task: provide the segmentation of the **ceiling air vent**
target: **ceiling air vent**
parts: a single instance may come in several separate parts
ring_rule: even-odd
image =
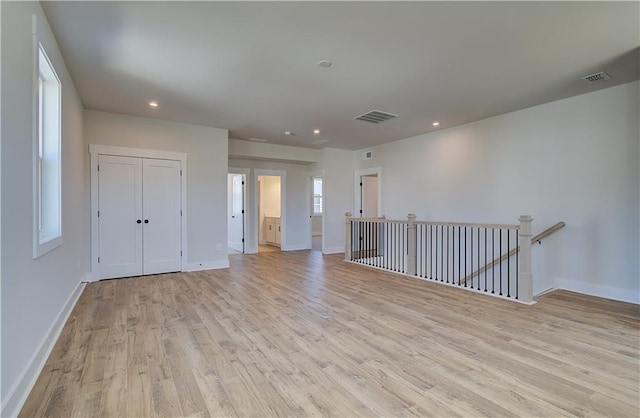
[[[354,118],[356,120],[360,120],[373,123],[380,123],[385,121],[391,119],[398,117],[398,115],[396,115],[376,110],[373,110]]]
[[[598,84],[604,82],[610,79],[611,78],[605,71],[601,72],[582,77],[582,80],[585,80],[589,85]]]

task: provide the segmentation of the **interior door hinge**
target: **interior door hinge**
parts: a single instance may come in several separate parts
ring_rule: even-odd
[[[180,216],[182,216],[182,210],[180,210]]]
[[[362,188],[363,184],[361,181],[359,185],[360,185]]]
[[[245,213],[244,209],[240,212],[243,214]]]
[[[98,209],[97,214],[98,219],[100,216],[100,212]]]
[[[99,173],[99,165],[97,165],[97,170]]]
[[[182,176],[182,170],[180,170],[180,176]]]
[[[180,256],[182,256],[182,251],[180,251]]]
[[[100,263],[100,257],[98,257],[98,263]]]
[[[243,237],[242,240],[243,244],[245,241],[245,239]]]
[[[244,185],[245,185],[245,182],[243,180],[241,184]]]

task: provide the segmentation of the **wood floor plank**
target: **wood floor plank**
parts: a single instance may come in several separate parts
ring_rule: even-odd
[[[343,262],[340,255],[324,256],[317,252],[302,251],[230,256],[231,269],[156,275],[90,283],[84,290],[22,410],[21,417],[58,416],[88,417],[179,416],[589,416],[640,417],[640,306],[562,291],[551,292],[530,307]]]

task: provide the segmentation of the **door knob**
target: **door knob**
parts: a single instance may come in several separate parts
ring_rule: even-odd
[[[143,222],[139,219],[135,222],[139,224]]]
[[[146,218],[144,221],[145,224],[148,224],[149,222],[148,218],[147,220]]]

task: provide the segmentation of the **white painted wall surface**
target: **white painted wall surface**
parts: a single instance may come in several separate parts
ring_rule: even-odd
[[[315,236],[321,236],[322,234],[322,215],[320,214],[315,214],[317,215],[313,215],[311,219],[312,223],[312,235]]]
[[[87,243],[87,223],[82,222],[88,210],[83,188],[83,162],[89,158],[83,143],[82,106],[57,45],[38,2],[2,2],[1,40],[2,67],[1,94],[2,104],[2,188],[2,234],[1,353],[1,416],[11,416],[17,413],[39,373],[59,332],[82,289]],[[32,128],[33,124],[32,101],[32,14],[36,14],[41,30],[41,40],[62,82],[62,212],[63,242],[61,246],[35,260],[32,257]]]
[[[285,246],[282,250],[296,250],[310,248],[306,239],[308,234],[308,217],[306,196],[307,196],[307,165],[287,164],[263,161],[239,159],[229,159],[229,166],[250,170],[247,179],[247,201],[245,206],[247,213],[247,231],[258,230],[254,223],[256,203],[254,199],[255,195],[253,187],[255,183],[255,170],[280,170],[286,172],[286,192],[285,196],[286,202],[285,218],[286,226],[282,229],[286,235]],[[257,251],[257,243],[250,233],[246,233],[247,253],[253,253]]]
[[[309,172],[324,170],[323,184],[324,202],[324,222],[325,234],[323,238],[324,246],[323,251],[327,253],[337,253],[344,252],[345,240],[345,212],[353,212],[354,202],[354,152],[350,151],[330,148],[321,149],[319,162],[308,167]]]
[[[227,246],[227,150],[228,130],[179,123],[86,110],[84,116],[85,145],[94,144],[183,152],[187,153],[187,249],[186,270],[228,267]],[[89,168],[86,164],[85,176],[89,177]]]
[[[260,176],[262,188],[261,194],[262,200],[262,208],[264,212],[264,217],[281,217],[281,182],[279,176]]]
[[[534,248],[534,278],[537,291],[544,290],[544,284],[627,301],[640,302],[640,284],[638,259],[640,220],[639,109],[640,82],[634,82],[456,127],[374,147],[374,159],[366,161],[355,159],[357,168],[381,166],[385,172],[382,181],[384,212],[388,219],[405,219],[408,213],[416,213],[419,220],[440,220],[515,223],[520,214],[533,215],[534,234],[562,219],[568,225]]]
[[[262,160],[269,159],[275,162],[284,163],[303,163],[308,164],[319,160],[321,151],[320,150],[298,147],[256,142],[234,139],[229,139],[228,150],[230,159],[255,159]]]

